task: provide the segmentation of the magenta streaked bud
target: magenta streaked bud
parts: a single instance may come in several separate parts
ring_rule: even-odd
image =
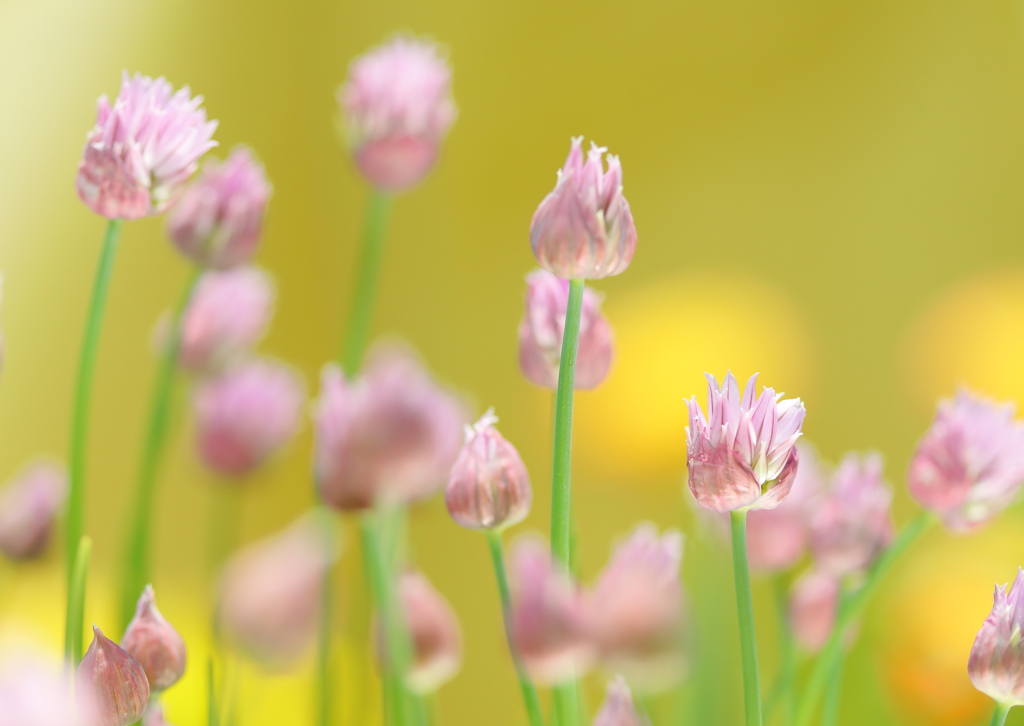
[[[61,465],[47,461],[40,461],[26,467],[10,482],[0,489],[0,552],[12,560],[30,559],[41,554],[49,541],[55,518],[65,499],[67,492],[67,473]]]
[[[632,694],[623,677],[618,676],[608,683],[605,700],[593,720],[592,726],[648,726],[648,720],[639,713],[634,705]]]
[[[532,499],[532,492],[528,472],[517,450],[494,427],[498,420],[490,409],[476,424],[466,429],[466,440],[453,466],[445,492],[445,502],[451,516],[459,525],[471,529],[501,529],[521,522],[529,512]]]
[[[205,163],[198,177],[187,186],[168,214],[166,228],[168,236],[181,253],[200,266],[218,269],[225,269],[250,261],[254,255],[260,240],[266,207],[272,192],[263,167],[247,147],[235,147],[226,161],[211,160]]]
[[[29,650],[23,651],[19,649],[5,651],[0,668],[0,726],[94,726],[85,721],[84,715],[75,703],[65,675],[58,663],[49,661]]]
[[[400,36],[354,60],[350,67],[348,80],[339,92],[338,99],[343,111],[349,143],[359,170],[371,184],[386,192],[399,192],[417,184],[435,164],[440,146],[457,114],[451,94],[451,71],[436,45],[427,41]]]
[[[1015,706],[1024,704],[1024,643],[1021,638],[1024,627],[1024,571],[1019,568],[1017,576],[1011,588],[1007,590],[1007,585],[995,587],[993,608],[978,633],[972,647],[968,663],[968,672],[973,685],[980,691],[1002,704]]]
[[[187,659],[185,642],[175,628],[167,621],[156,607],[152,585],[147,585],[137,604],[136,614],[123,635],[121,645],[144,669],[151,688],[155,692],[167,689],[179,680],[184,673]]]
[[[603,169],[603,157],[607,149],[592,144],[585,161],[582,150],[583,137],[574,137],[564,168],[559,171],[555,188],[541,203],[533,217],[530,229],[531,248],[540,266],[559,277],[567,279],[597,279],[620,274],[629,266],[637,245],[637,235],[629,205],[622,193],[622,168],[617,156],[607,155],[608,170]]]
[[[553,389],[557,386],[569,288],[569,283],[545,270],[536,270],[527,276],[527,291],[525,299],[525,312],[518,331],[520,368],[527,379],[537,385]],[[599,309],[602,299],[599,293],[588,287],[584,289],[580,325],[578,350],[574,384],[576,389],[593,389],[605,380],[610,369],[613,356],[613,337],[610,325]]]
[[[197,387],[194,398],[198,451],[204,463],[218,473],[229,476],[242,476],[256,469],[288,442],[298,430],[305,394],[301,378],[289,365],[266,359],[251,359],[231,368],[217,376],[203,381]]]
[[[595,652],[589,637],[586,602],[583,593],[567,572],[552,562],[550,554],[543,543],[533,538],[522,538],[513,544],[510,556],[510,569],[512,584],[512,635],[516,650],[523,664],[536,681],[547,684],[558,683],[583,675],[593,663]]]
[[[933,423],[919,443],[908,473],[908,490],[921,506],[935,513],[951,531],[967,531],[986,523],[1016,499],[1024,481],[1024,427],[1015,418],[1014,406],[1010,403],[998,404],[962,390],[952,399],[940,402]]]
[[[356,510],[368,508],[378,501],[393,503],[417,501],[434,494],[446,481],[459,450],[466,416],[461,403],[453,394],[437,385],[417,358],[405,348],[388,345],[374,347],[363,374],[353,382],[347,382],[340,368],[332,363],[324,367],[321,380],[321,392],[313,412],[316,434],[315,469],[318,488],[325,503],[340,510]]]
[[[431,693],[455,676],[461,664],[462,652],[461,636],[458,621],[450,605],[422,573],[411,571],[399,575],[397,591],[402,607],[413,652],[413,660],[405,679],[410,689],[418,693]]]
[[[97,104],[97,122],[88,135],[76,182],[79,197],[95,213],[109,219],[135,219],[162,212],[176,197],[197,168],[199,158],[217,143],[211,139],[218,122],[207,121],[201,96],[192,98],[187,85],[176,91],[162,77],[155,80],[137,74],[131,78],[125,71],[120,92],[112,107],[106,95],[100,97]]]
[[[816,652],[823,647],[831,635],[835,624],[839,597],[840,582],[832,573],[816,570],[812,570],[799,578],[794,585],[789,608],[789,621],[795,639],[803,648],[811,652]]]
[[[85,699],[87,712],[91,717],[94,726],[127,726],[140,720],[146,711],[150,695],[150,686],[143,668],[128,652],[104,636],[97,626],[93,626],[94,638],[78,668],[76,693]]]
[[[708,415],[707,419],[695,397],[688,400],[690,424],[687,428],[689,488],[701,506],[719,512],[750,509],[770,509],[779,505],[789,493],[797,469],[798,457],[795,447],[806,412],[800,399],[780,400],[782,395],[767,387],[755,398],[756,373],[750,378],[741,400],[736,378],[729,372],[722,386],[708,373]]]

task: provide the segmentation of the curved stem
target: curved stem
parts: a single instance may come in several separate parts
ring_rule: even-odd
[[[841,656],[836,661],[826,690],[822,714],[821,726],[835,726],[838,722],[841,694],[846,658]]]
[[[746,543],[746,511],[731,511],[731,518],[733,566],[739,624],[746,726],[761,726],[762,720],[757,650]]]
[[[390,205],[390,197],[380,190],[372,190],[368,201],[358,267],[348,325],[340,358],[343,369],[351,379],[359,368],[366,345],[382,259]]]
[[[994,709],[991,721],[991,726],[1003,726],[1012,705],[997,703]]]
[[[83,656],[84,604],[87,579],[87,574],[92,542],[88,536],[83,536],[78,543],[73,564],[68,597],[65,636],[65,658],[69,661],[72,671],[76,669]]]

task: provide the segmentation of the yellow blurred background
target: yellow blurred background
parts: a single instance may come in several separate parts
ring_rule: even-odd
[[[521,379],[515,359],[524,275],[533,267],[527,232],[533,209],[551,187],[572,135],[584,134],[621,156],[640,239],[635,261],[624,275],[598,283],[620,347],[612,376],[600,390],[578,396],[575,489],[584,581],[601,569],[613,540],[643,518],[691,532],[685,571],[697,629],[696,673],[681,697],[653,704],[659,723],[737,723],[742,707],[730,575],[724,554],[698,539],[683,496],[685,397],[704,394],[703,372],[762,373],[761,381],[807,401],[806,435],[830,461],[852,448],[884,453],[900,522],[914,510],[902,487],[905,467],[938,399],[962,383],[995,396],[1024,402],[1024,9],[1020,2],[935,0],[568,2],[198,2],[194,0],[0,0],[0,259],[4,356],[0,393],[0,479],[41,453],[65,456],[74,367],[103,223],[77,200],[72,181],[98,95],[117,93],[122,69],[167,77],[204,95],[224,155],[238,142],[257,150],[275,187],[259,261],[278,281],[278,313],[263,350],[297,365],[314,391],[320,366],[335,354],[349,300],[354,256],[367,191],[335,136],[335,94],[351,58],[400,30],[431,36],[448,46],[460,114],[433,175],[395,205],[373,330],[401,334],[420,350],[440,379],[468,393],[479,411],[494,405],[504,434],[519,447],[533,475],[537,504],[522,530],[547,528],[550,395]],[[989,704],[966,679],[966,659],[975,633],[989,609],[992,583],[1009,581],[1024,561],[1024,512],[1017,508],[976,537],[929,536],[900,564],[872,608],[848,670],[842,716],[844,724],[972,724],[987,719]],[[185,280],[186,266],[164,239],[160,218],[126,225],[100,352],[89,466],[87,528],[96,542],[86,621],[114,625],[117,571],[152,366],[150,330]],[[162,609],[192,644],[191,671],[167,696],[167,717],[179,726],[203,723],[208,596],[206,542],[216,495],[238,500],[241,542],[275,531],[310,505],[310,428],[265,472],[231,493],[196,464],[186,416],[181,415],[160,487],[154,578]],[[413,513],[414,557],[460,614],[466,646],[463,672],[437,696],[444,724],[523,723],[484,540],[451,524],[439,499]],[[0,643],[29,637],[56,649],[61,636],[63,587],[57,547],[40,566],[0,564]],[[312,683],[308,661],[296,674],[264,674],[247,664],[238,683],[242,726],[310,723]],[[755,589],[766,682],[775,670],[770,587]],[[338,701],[351,705],[358,680],[348,667],[338,681]],[[339,586],[343,607],[354,594]]]

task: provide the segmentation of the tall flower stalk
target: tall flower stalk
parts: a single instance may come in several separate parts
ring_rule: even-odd
[[[746,542],[746,510],[731,511],[732,550],[734,578],[739,626],[743,680],[745,722],[746,726],[760,726],[762,719],[757,649],[754,625],[754,620]]]

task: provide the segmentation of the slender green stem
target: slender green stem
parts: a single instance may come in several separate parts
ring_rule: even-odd
[[[341,355],[342,368],[351,378],[358,369],[366,346],[384,248],[384,244],[390,207],[390,197],[382,191],[372,190],[369,196],[351,310]]]
[[[810,726],[819,701],[838,660],[843,657],[845,634],[857,619],[885,575],[899,557],[935,520],[929,513],[921,513],[904,527],[890,546],[873,566],[860,590],[847,599],[837,615],[836,624],[810,675],[797,712],[796,726]]]
[[[76,550],[83,533],[87,444],[91,396],[95,365],[103,317],[119,239],[123,224],[122,220],[115,219],[108,222],[93,286],[79,360],[72,418],[69,464],[69,490],[65,550],[68,583],[70,583]]]
[[[836,660],[825,694],[822,715],[821,726],[836,726],[838,722],[844,672],[846,659],[843,657]]]
[[[512,638],[511,621],[512,612],[510,591],[500,532],[488,531],[487,537],[498,586],[502,609],[504,624],[509,647],[517,674],[530,726],[543,726],[543,718],[537,690],[529,675],[522,666]]]
[[[776,611],[778,622],[779,656],[780,666],[776,682],[765,702],[763,717],[765,721],[769,722],[776,705],[781,706],[783,713],[782,722],[787,726],[792,723],[795,709],[793,687],[796,670],[796,651],[788,616],[790,582],[786,574],[778,574],[773,579]]]
[[[70,663],[72,670],[76,669],[83,656],[84,607],[87,579],[87,573],[92,543],[88,536],[82,536],[79,541],[73,563],[66,614],[65,649],[65,657]]]
[[[321,584],[321,603],[320,618],[318,628],[316,692],[317,700],[317,723],[321,726],[328,726],[331,722],[331,647],[332,627],[331,612],[333,604],[333,588],[332,565],[328,563],[324,569]]]
[[[762,720],[757,651],[746,542],[746,511],[731,511],[731,518],[733,566],[739,624],[746,726],[761,726]]]
[[[1007,718],[1009,712],[1012,707],[1012,704],[1005,704],[997,703],[994,708],[994,709],[991,721],[991,726],[1003,726]]]

